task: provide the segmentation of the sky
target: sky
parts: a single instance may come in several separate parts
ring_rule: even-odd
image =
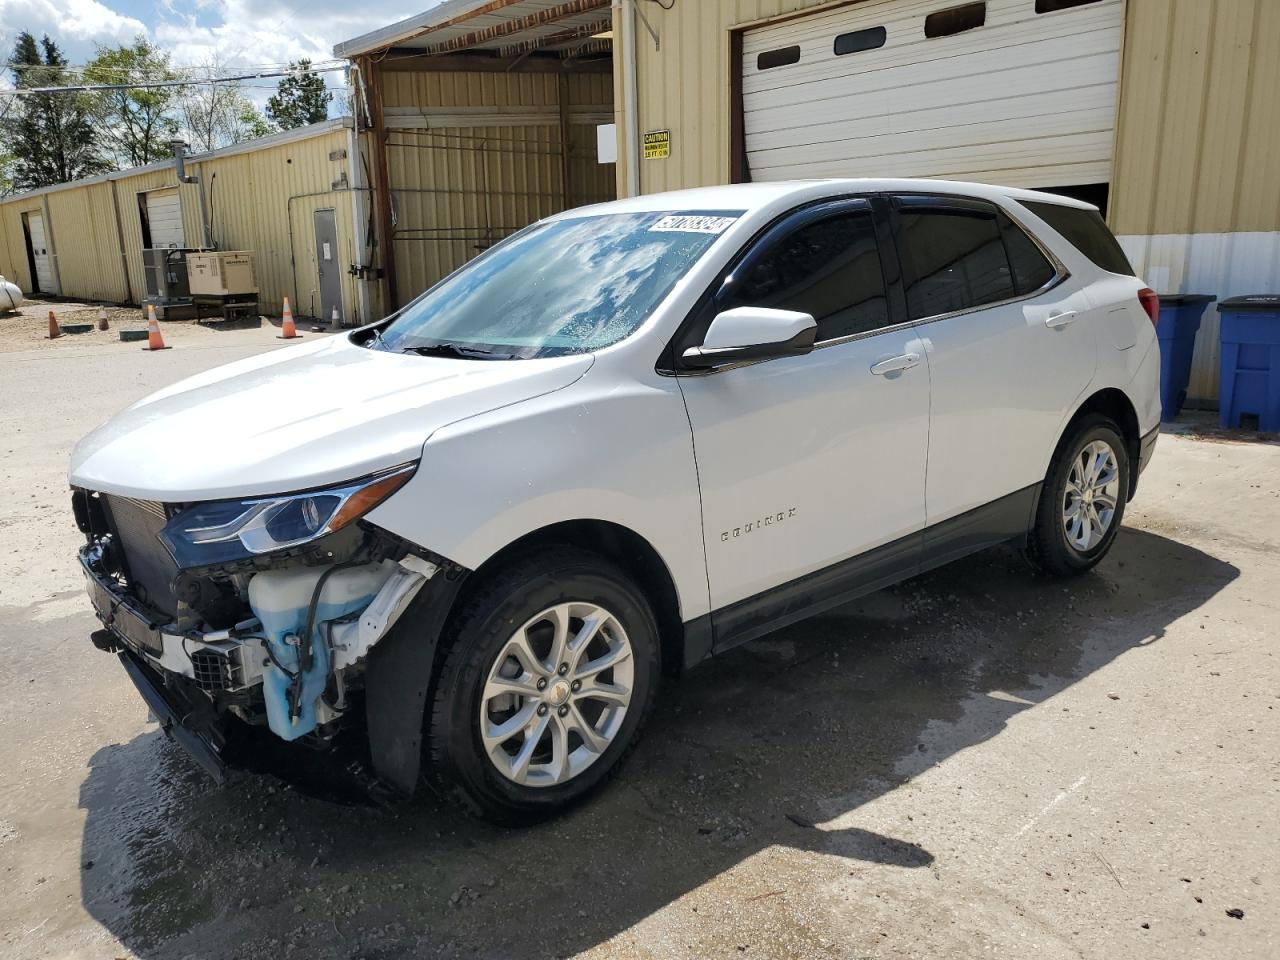
[[[0,0],[0,60],[8,61],[17,33],[25,28],[37,37],[46,32],[58,42],[72,64],[81,64],[93,55],[95,44],[125,43],[140,33],[171,53],[174,66],[194,66],[217,60],[226,66],[253,66],[284,63],[304,57],[317,61],[331,59],[333,45],[433,7],[439,0],[195,0]],[[275,80],[260,80],[261,87],[245,91],[260,104],[274,88]],[[327,74],[330,87],[342,87],[341,74]]]

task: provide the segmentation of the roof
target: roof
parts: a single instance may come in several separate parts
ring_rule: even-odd
[[[339,117],[254,139],[204,153],[188,153],[184,160],[189,165],[219,158],[266,149],[331,133],[350,125],[350,117]],[[43,187],[5,197],[0,197],[0,206],[58,191],[72,189],[94,184],[124,179],[147,173],[161,171],[174,168],[174,159],[169,158],[152,163],[123,169],[96,176]]]
[[[554,219],[609,212],[695,211],[736,211],[751,212],[768,208],[780,203],[786,206],[826,197],[863,193],[917,193],[952,194],[996,201],[1003,199],[1046,201],[1091,210],[1096,208],[1082,201],[1038,191],[980,183],[924,178],[901,179],[849,178],[782,181],[715,186],[644,195],[571,210],[558,215]]]
[[[590,45],[597,35],[611,30],[611,0],[446,0],[427,11],[337,44],[333,48],[335,56],[349,58],[394,47],[421,51],[428,56],[479,50],[502,57],[518,56],[540,50],[565,53]]]

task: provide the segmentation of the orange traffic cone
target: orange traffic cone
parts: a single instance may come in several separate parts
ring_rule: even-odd
[[[105,331],[109,329],[109,324],[107,314],[105,307],[101,307],[98,313],[97,328],[101,331]]]
[[[285,339],[290,339],[297,338],[301,336],[297,331],[288,298],[286,296],[283,301],[282,333],[276,338]]]
[[[48,339],[54,339],[58,338],[62,335],[60,327],[54,312],[51,309],[48,313]]]
[[[148,304],[148,345],[142,349],[149,351],[155,351],[168,349],[164,343],[162,338],[153,304]]]

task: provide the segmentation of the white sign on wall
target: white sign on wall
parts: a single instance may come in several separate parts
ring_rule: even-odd
[[[617,128],[615,123],[599,125],[596,127],[598,164],[617,163]]]

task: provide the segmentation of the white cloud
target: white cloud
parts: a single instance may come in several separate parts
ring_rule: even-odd
[[[79,62],[91,55],[95,43],[117,43],[126,42],[139,34],[147,34],[147,28],[140,20],[117,12],[97,0],[0,0],[0,41],[3,45],[3,55],[7,57],[18,32],[25,29],[38,37],[46,32],[56,40],[72,62]]]

